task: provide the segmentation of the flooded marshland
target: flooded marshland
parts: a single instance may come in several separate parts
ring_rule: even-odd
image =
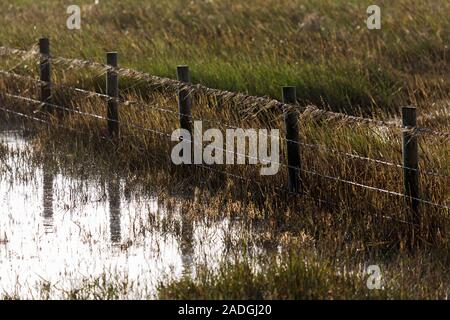
[[[357,211],[336,210],[303,197],[290,197],[261,191],[251,194],[250,186],[218,175],[207,176],[184,168],[174,172],[165,161],[162,166],[153,158],[148,159],[150,166],[132,170],[111,158],[108,145],[99,150],[98,140],[77,137],[70,132],[46,132],[44,125],[33,131],[29,124],[0,129],[0,298],[67,299],[199,299],[285,299],[374,298],[426,296],[431,289],[434,297],[448,297],[448,262],[446,252],[431,254],[426,260],[396,252],[394,246],[377,249],[366,239],[389,239],[396,226],[390,222],[385,234],[366,225],[368,221],[379,228],[384,221],[371,210],[360,215]],[[384,290],[370,290],[366,283],[368,266],[376,266],[382,274]],[[422,288],[412,294],[410,288],[416,286]],[[436,273],[443,276],[437,282]]]
[[[65,298],[68,292],[80,291],[94,281],[103,281],[118,284],[119,289],[113,295],[117,298],[155,298],[157,283],[163,279],[175,279],[194,272],[193,265],[201,262],[213,267],[234,254],[244,254],[249,257],[264,249],[253,242],[256,227],[230,217],[192,219],[183,215],[183,195],[172,204],[162,200],[156,195],[137,186],[131,190],[126,185],[127,179],[116,173],[100,177],[86,174],[79,177],[67,174],[63,168],[48,163],[32,161],[33,147],[24,131],[7,129],[0,132],[0,142],[2,146],[0,185],[0,297],[37,298]]]

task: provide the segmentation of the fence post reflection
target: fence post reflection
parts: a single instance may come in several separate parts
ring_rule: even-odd
[[[192,275],[194,252],[194,228],[192,219],[185,210],[182,205],[180,209],[181,217],[181,224],[182,222],[181,231],[181,239],[180,243],[182,266],[182,271],[183,275],[188,276]]]
[[[47,232],[51,231],[53,227],[53,185],[54,175],[51,166],[45,160],[42,167],[43,173],[43,211],[42,215],[44,220],[44,226]]]
[[[116,177],[112,177],[108,182],[109,211],[110,215],[110,235],[112,243],[121,243],[121,212],[120,205],[121,207],[120,190],[120,180]]]

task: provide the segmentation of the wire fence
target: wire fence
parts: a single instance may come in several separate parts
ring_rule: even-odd
[[[346,180],[341,178],[322,174],[315,171],[302,169],[290,166],[283,163],[276,162],[277,165],[320,177],[329,180],[335,181],[370,190],[379,192],[398,197],[405,197],[412,200],[416,200],[422,203],[444,209],[450,210],[450,206],[443,205],[422,199],[408,196],[401,193],[387,190],[366,185],[357,182]],[[6,108],[0,107],[2,111],[34,121],[83,134],[93,134],[70,127],[58,124],[54,122],[48,121]],[[221,170],[216,169],[202,164],[193,164],[196,166],[237,178],[243,180],[250,181],[253,183],[261,184],[260,183],[243,176],[234,174]],[[106,117],[79,111],[52,104],[51,106],[62,110],[74,112],[83,115],[92,117],[98,119],[109,121],[116,121]],[[131,124],[124,124],[127,126],[138,129],[161,136],[170,138],[171,134]],[[0,94],[0,95],[30,103],[40,105],[44,104],[40,101],[10,94]],[[252,159],[258,159],[249,155],[236,152],[221,148],[217,148],[217,150]],[[308,196],[321,202],[337,206],[340,204],[327,200],[325,200],[314,197]],[[291,192],[287,189],[283,188],[276,188],[278,189],[293,194],[307,195],[308,194]],[[193,143],[195,141],[187,140],[186,142]],[[109,138],[103,137],[105,139]]]
[[[154,104],[145,103],[145,102],[125,100],[118,98],[111,97],[105,94],[90,91],[66,85],[46,82],[39,79],[2,70],[0,70],[0,74],[5,76],[38,84],[50,85],[54,89],[63,89],[78,93],[85,94],[84,99],[88,99],[92,97],[97,97],[107,101],[115,100],[123,106],[138,106],[149,109],[153,109],[161,112],[168,113],[178,116],[185,116],[191,118],[194,122],[196,119],[191,115],[186,115],[176,111]],[[376,159],[355,154],[331,148],[324,145],[306,143],[304,142],[291,140],[284,137],[280,138],[285,142],[289,142],[313,149],[321,149],[330,153],[338,154],[350,158],[371,162],[378,164],[416,171],[429,175],[450,179],[450,175],[442,174],[436,171],[430,170],[418,169],[407,167],[401,164],[395,163],[381,159]],[[227,128],[234,129],[240,129],[237,126],[215,120],[202,118],[201,121],[215,125],[221,125]],[[69,112],[69,109],[54,105],[46,103],[56,108],[63,109]],[[42,104],[42,102],[33,99],[34,103]],[[260,134],[266,138],[270,136],[265,133]],[[70,109],[73,112],[78,113],[75,109]],[[20,98],[19,96],[15,96],[15,98]]]
[[[83,100],[93,97],[101,98],[107,101],[115,100],[123,106],[138,106],[150,109],[154,109],[161,112],[168,113],[178,116],[185,116],[191,118],[193,122],[196,120],[193,116],[184,114],[155,104],[151,104],[138,101],[132,101],[111,97],[105,94],[90,91],[66,85],[46,82],[39,79],[14,73],[3,70],[0,70],[0,75],[34,83],[37,84],[50,85],[52,89],[63,89],[78,93],[84,94]],[[450,179],[449,175],[442,174],[436,171],[430,170],[418,169],[407,167],[401,164],[394,163],[383,159],[375,159],[331,148],[323,145],[311,144],[299,141],[294,141],[286,138],[282,138],[285,142],[289,142],[301,145],[302,146],[315,149],[321,149],[328,152],[341,155],[350,158],[371,162],[378,164],[416,171],[418,171],[424,174]],[[234,129],[239,129],[237,126],[215,120],[202,118],[201,121],[217,125],[221,125],[227,128]],[[50,104],[48,105],[58,108],[60,107]],[[262,133],[263,136],[268,137],[268,134]],[[69,110],[76,112],[72,109]]]
[[[147,73],[127,68],[117,67],[113,67],[109,65],[93,61],[55,57],[48,55],[39,53],[37,44],[29,50],[16,49],[0,46],[0,55],[11,55],[16,56],[24,60],[33,57],[44,58],[53,64],[69,68],[93,68],[105,74],[109,71],[114,71],[120,76],[135,79],[149,84],[156,88],[164,89],[166,91],[175,93],[181,90],[186,90],[189,94],[198,93],[202,94],[226,101],[232,101],[240,105],[253,107],[261,110],[266,109],[283,110],[285,111],[291,109],[301,110],[301,115],[324,121],[338,121],[349,124],[356,124],[371,125],[379,127],[403,128],[402,124],[398,121],[386,121],[350,115],[321,109],[315,106],[309,105],[301,108],[297,105],[290,104],[281,102],[277,100],[265,97],[258,97],[236,92],[210,88],[200,84],[192,84],[172,79],[155,76]],[[446,139],[450,138],[450,132],[444,132],[436,131],[430,128],[416,128],[416,133],[429,134],[437,136]]]
[[[378,192],[387,194],[398,197],[405,197],[409,199],[418,201],[421,203],[445,209],[450,209],[450,206],[440,204],[430,201],[405,195],[401,193],[371,186],[356,182],[328,175],[325,175],[315,171],[302,169],[297,167],[294,167],[284,163],[274,162],[279,166],[296,170],[308,174],[317,176],[324,179],[331,180],[342,183]],[[106,121],[120,122],[116,120],[106,117],[61,106],[54,104],[44,103],[37,100],[16,95],[0,93],[0,97],[5,97],[40,106],[47,105],[57,109],[74,113]],[[81,133],[85,133],[85,132],[72,128],[31,116],[9,109],[0,106],[1,110],[35,121],[54,126],[75,131]],[[164,132],[130,123],[122,122],[121,124],[128,127],[140,130],[171,139],[171,133]],[[258,158],[250,155],[237,152],[222,148],[215,148],[219,151],[222,151],[226,153],[232,153],[233,155],[240,156],[250,159],[257,160]],[[192,140],[184,139],[189,143],[196,143]],[[199,165],[201,167],[212,169],[209,166]],[[232,175],[244,179],[246,179],[246,177],[236,175]],[[366,158],[360,157],[365,159],[376,160],[374,159]],[[401,169],[406,167],[400,165]],[[442,175],[443,177],[448,178],[448,176]],[[225,171],[221,171],[222,173],[226,173]]]
[[[255,107],[256,106],[265,109],[275,107],[286,112],[298,111],[298,106],[263,97],[250,96],[238,93],[208,88],[201,85],[195,85],[175,80],[158,77],[130,69],[113,67],[96,62],[43,55],[34,47],[30,50],[21,50],[4,47],[0,47],[0,55],[13,56],[19,57],[22,62],[33,57],[39,57],[42,61],[71,68],[94,68],[103,73],[113,72],[118,75],[132,78],[149,83],[159,88],[178,93],[184,90],[189,95],[195,92],[238,102]],[[384,121],[367,118],[351,116],[319,109],[313,106],[308,106],[300,110],[302,116],[329,121],[338,121],[348,124],[361,124],[380,127],[398,128],[408,132],[410,138],[419,134],[430,134],[446,139],[450,138],[450,133],[437,131],[427,128],[405,126],[395,121]],[[53,89],[61,89],[68,90],[85,95],[83,99],[94,97],[102,99],[108,102],[112,101],[124,106],[140,106],[175,115],[181,118],[186,117],[195,120],[191,115],[165,108],[164,106],[137,101],[131,101],[66,85],[58,84],[10,72],[20,64],[9,70],[0,70],[0,75],[30,82]],[[279,166],[305,174],[340,183],[416,202],[446,210],[450,210],[450,206],[395,191],[383,189],[338,177],[321,173],[284,163],[275,163]],[[171,133],[165,132],[131,123],[123,122],[116,119],[74,109],[43,101],[8,93],[0,93],[0,99],[8,98],[39,106],[45,106],[121,125],[171,139]],[[307,143],[282,137],[285,143],[295,144],[314,149],[320,149],[332,154],[338,154],[347,158],[370,162],[380,165],[399,168],[411,172],[420,173],[449,180],[450,176],[434,170],[427,170],[411,167],[385,160],[372,158],[331,148],[323,145]],[[0,106],[0,110],[29,120],[86,134],[85,132],[50,121],[29,115]],[[197,166],[210,170],[214,170],[241,179],[249,179],[240,175],[235,175],[212,167],[207,165],[197,164]],[[228,128],[239,129],[236,126],[210,119],[198,119],[210,123],[222,125]],[[250,159],[255,157],[218,147],[217,150]],[[285,188],[280,188],[284,191],[311,197],[303,192],[294,192]],[[312,197],[317,201],[332,204],[330,201]],[[185,142],[196,143],[188,140]]]
[[[353,207],[351,207],[341,202],[337,202],[317,197],[303,191],[298,193],[291,192],[286,188],[276,186],[272,186],[277,190],[284,193],[302,197],[320,204],[330,206],[340,210],[344,209],[350,212],[359,212],[359,210]],[[4,111],[4,112],[30,120],[45,124],[51,127],[55,127],[59,128],[80,134],[91,136],[93,133],[62,125],[57,123],[32,116],[0,106],[0,110]],[[264,187],[261,183],[250,178],[235,174],[209,166],[201,164],[192,164],[196,167],[204,169],[218,174],[222,174],[232,178],[248,182],[248,183]],[[410,222],[382,213],[381,218],[397,222],[411,226]],[[107,137],[99,136],[105,140],[109,140]]]

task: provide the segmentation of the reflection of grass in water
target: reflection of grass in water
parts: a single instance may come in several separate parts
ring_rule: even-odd
[[[239,260],[234,263],[225,263],[216,271],[207,266],[196,265],[196,278],[185,277],[172,281],[161,279],[160,298],[243,298],[250,297],[273,298],[326,298],[443,297],[450,281],[444,270],[450,265],[449,257],[444,236],[430,248],[418,249],[411,255],[400,248],[394,235],[401,239],[404,226],[384,219],[363,203],[360,212],[337,210],[297,197],[282,196],[268,186],[258,190],[247,184],[206,172],[168,166],[166,162],[153,159],[141,159],[140,170],[127,166],[126,157],[112,145],[99,147],[94,140],[88,141],[82,136],[72,136],[70,141],[62,131],[52,139],[46,138],[47,132],[41,131],[34,142],[37,151],[34,155],[35,164],[48,160],[50,166],[62,168],[66,174],[76,176],[93,174],[104,178],[114,172],[127,177],[126,189],[139,188],[156,193],[168,208],[176,206],[179,198],[168,195],[172,191],[184,196],[182,211],[185,218],[192,223],[226,216],[241,219],[254,226],[256,234],[252,241],[263,247],[289,247],[290,241],[303,240],[295,244],[296,248],[302,248],[302,255],[294,251],[281,257],[277,262],[268,255],[261,259]],[[111,273],[104,277],[86,279],[64,294],[68,298],[83,298],[118,297],[122,295],[124,286],[123,278]],[[382,264],[387,281],[387,290],[383,292],[369,292],[365,287],[365,280],[356,274],[367,261]],[[179,233],[182,229],[176,222],[165,219],[136,228],[144,231],[153,228]],[[233,239],[226,239],[226,249],[233,256],[242,247]],[[304,259],[306,252],[320,252],[320,257]],[[259,269],[258,273],[248,272],[256,263]],[[345,269],[353,272],[344,275],[337,271]],[[148,297],[147,293],[141,292],[142,297]],[[311,264],[305,265],[304,260]]]
[[[98,276],[85,277],[70,288],[63,289],[56,284],[42,280],[39,286],[41,299],[48,299],[55,295],[63,299],[122,299],[126,298],[184,300],[223,299],[379,299],[445,299],[449,294],[447,284],[450,278],[442,265],[438,269],[422,264],[428,262],[417,256],[405,256],[394,259],[391,266],[380,264],[382,289],[368,290],[367,285],[368,275],[365,271],[366,266],[357,266],[351,270],[338,265],[335,261],[314,257],[309,250],[296,248],[286,251],[278,256],[266,255],[255,258],[232,258],[220,264],[216,269],[206,264],[196,265],[195,276],[185,275],[177,279],[170,276],[160,278],[157,288],[156,297],[153,289],[145,286],[138,289],[137,283],[129,279],[126,274],[106,272]],[[4,299],[16,299],[21,297],[12,293],[0,295]],[[413,268],[406,274],[397,269],[403,264]],[[436,273],[444,277],[436,280]]]
[[[9,240],[8,239],[6,235],[6,231],[3,235],[1,233],[0,236],[0,245],[4,245],[8,243]]]
[[[69,289],[60,288],[57,284],[49,282],[43,279],[36,286],[39,291],[39,296],[33,298],[43,300],[54,299],[55,296],[60,299],[81,300],[85,300],[89,299],[94,300],[106,300],[131,298],[127,295],[133,293],[134,284],[128,280],[126,276],[120,276],[117,274],[107,274],[105,273],[97,277],[91,277],[82,279],[77,285]],[[0,293],[0,299],[5,300],[18,300],[23,298],[17,293]],[[143,293],[142,299],[146,297],[146,293]]]
[[[10,148],[6,145],[0,142],[0,174],[1,174],[8,171],[11,172],[11,168],[10,167],[6,162],[6,158],[10,152]]]
[[[2,159],[7,155],[8,151],[8,147],[4,144],[0,142],[0,158]]]

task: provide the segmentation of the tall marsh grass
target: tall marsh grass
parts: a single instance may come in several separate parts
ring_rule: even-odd
[[[449,1],[378,1],[383,10],[382,30],[370,31],[365,28],[364,19],[368,1],[198,1],[135,1],[105,2],[95,7],[91,1],[82,1],[83,23],[81,32],[65,30],[65,1],[6,1],[0,4],[6,22],[0,32],[0,44],[28,48],[44,33],[51,38],[53,51],[56,55],[104,61],[105,51],[118,50],[122,65],[162,76],[174,77],[176,64],[190,64],[194,82],[217,88],[279,98],[280,85],[297,85],[300,105],[312,103],[319,107],[387,120],[397,119],[401,105],[413,104],[419,108],[419,124],[440,131],[449,132],[449,20],[446,15],[450,8]],[[260,177],[256,166],[216,166],[226,174],[199,168],[176,167],[171,164],[170,153],[173,143],[166,138],[126,125],[132,124],[168,133],[178,127],[177,115],[138,105],[120,106],[121,139],[115,142],[107,140],[106,123],[102,120],[69,112],[45,119],[75,130],[68,130],[36,125],[35,148],[43,153],[49,150],[65,164],[94,159],[98,166],[122,171],[144,184],[159,184],[163,190],[196,191],[199,200],[188,205],[193,217],[204,215],[233,215],[267,223],[271,228],[270,236],[277,243],[286,232],[296,237],[302,234],[311,239],[319,263],[307,267],[302,255],[289,254],[280,262],[269,260],[261,273],[252,273],[245,261],[226,265],[215,274],[200,266],[197,277],[161,284],[161,298],[334,298],[409,297],[418,288],[417,298],[448,298],[449,241],[450,211],[426,205],[421,206],[422,223],[417,244],[411,244],[411,212],[406,211],[401,198],[302,172],[303,196],[293,196],[280,190],[286,186],[286,167],[273,177]],[[333,121],[320,121],[304,116],[299,118],[301,142],[322,147],[301,146],[302,167],[307,170],[402,193],[402,168],[373,163],[328,151],[332,149],[401,164],[401,130],[391,128],[377,128]],[[193,96],[193,118],[211,120],[203,126],[226,129],[225,123],[245,128],[283,128],[282,110],[256,108],[199,94]],[[420,169],[438,172],[441,176],[420,173],[421,198],[448,206],[450,198],[450,141],[429,135],[420,135]],[[367,293],[355,275],[337,276],[335,271],[345,265],[353,269],[368,260],[384,263],[393,280],[391,293]],[[176,112],[176,96],[163,91],[149,89],[145,82],[133,79],[121,79],[122,98],[150,105],[159,104]],[[103,92],[105,75],[88,70],[53,68],[54,81]],[[59,89],[54,92],[54,103],[89,113],[106,116],[105,101]],[[38,88],[27,83],[0,78],[0,91],[38,97]],[[0,66],[22,74],[36,75],[36,61],[1,60]],[[1,104],[22,112],[46,117],[35,107],[5,98]],[[282,143],[280,162],[285,163],[285,147]],[[23,28],[23,20],[36,28]],[[245,177],[239,181],[226,173]],[[3,121],[12,118],[1,112]],[[327,261],[340,261],[329,266]]]

